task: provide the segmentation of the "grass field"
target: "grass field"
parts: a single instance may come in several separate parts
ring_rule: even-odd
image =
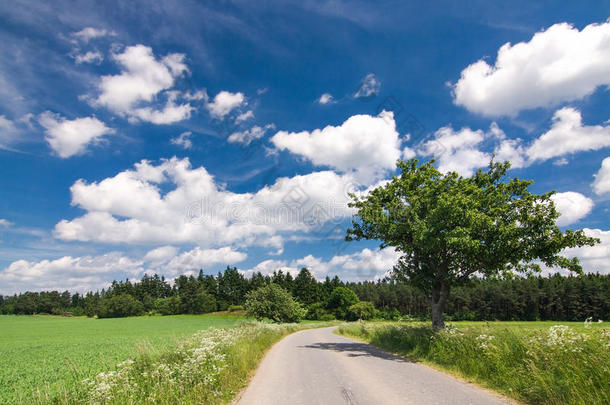
[[[525,403],[562,405],[569,404],[610,404],[610,330],[607,323],[589,323],[586,328],[583,323],[565,322],[452,322],[445,331],[434,333],[428,323],[410,322],[359,322],[340,326],[338,333],[364,341],[387,350],[433,366],[500,392]]]
[[[212,326],[219,327],[231,326],[241,321],[242,317],[226,314],[190,315],[121,318],[113,319],[71,318],[44,316],[0,316],[0,404],[30,403],[39,398],[71,390],[85,378],[90,378],[102,371],[113,369],[119,361],[135,357],[140,350],[150,353],[166,351],[176,346],[177,342],[194,333]]]

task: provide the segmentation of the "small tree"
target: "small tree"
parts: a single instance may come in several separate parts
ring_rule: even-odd
[[[348,311],[351,306],[359,302],[359,299],[355,292],[350,289],[346,287],[336,287],[332,292],[330,296],[327,304],[327,308],[332,311],[338,319],[347,319]]]
[[[346,240],[375,239],[382,241],[381,248],[392,246],[402,255],[394,269],[396,279],[405,279],[431,296],[432,325],[437,328],[444,327],[443,312],[452,286],[465,283],[475,274],[490,276],[514,272],[540,271],[540,266],[532,262],[538,260],[549,267],[558,266],[580,274],[582,269],[577,258],[568,259],[558,254],[565,248],[598,244],[598,239],[587,237],[582,230],[562,232],[555,222],[559,215],[551,199],[554,192],[537,195],[527,191],[533,181],[516,179],[504,180],[511,163],[490,163],[488,171],[479,170],[473,177],[465,178],[454,172],[442,174],[432,165],[433,161],[419,166],[417,158],[406,162],[397,161],[402,173],[383,186],[379,187],[362,197],[351,194],[352,201],[349,205],[357,210],[352,228],[347,231]]]
[[[371,302],[361,301],[357,303],[350,306],[348,310],[348,318],[351,320],[367,320],[371,319],[375,316],[376,310],[374,306]]]
[[[297,302],[293,298],[291,294],[275,283],[271,283],[247,294],[246,298],[245,307],[247,315],[252,316],[258,319],[268,318],[275,322],[299,322],[306,315],[306,310]]]
[[[122,317],[142,315],[144,312],[144,307],[142,303],[129,294],[125,293],[103,298],[101,301],[98,314],[98,318],[107,318]]]

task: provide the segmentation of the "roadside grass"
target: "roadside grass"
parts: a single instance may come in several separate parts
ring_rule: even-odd
[[[269,348],[283,337],[298,330],[333,325],[325,322],[298,324],[274,324],[249,321],[232,328],[212,328],[197,333],[174,349],[157,354],[141,353],[134,358],[120,363],[115,370],[99,374],[91,380],[84,381],[80,391],[58,402],[67,404],[87,403],[100,404],[222,404],[231,401],[246,385],[250,377]]]
[[[106,319],[97,319],[82,317],[71,318],[54,316],[0,316],[0,404],[23,404],[51,402],[55,398],[65,397],[79,388],[83,379],[92,377],[101,372],[113,369],[119,362],[142,353],[153,355],[174,349],[184,339],[197,331],[213,327],[230,327],[244,320],[243,313],[226,313],[199,315],[153,316]]]
[[[569,404],[610,404],[610,331],[605,324],[562,323],[554,322],[455,322],[442,331],[435,333],[428,323],[357,322],[340,326],[337,332],[372,344],[384,349],[439,368],[502,393],[525,403],[562,405]]]

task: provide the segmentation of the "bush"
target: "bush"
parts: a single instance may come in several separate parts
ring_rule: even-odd
[[[244,310],[244,306],[242,305],[231,305],[228,307],[228,311],[231,312],[242,311]]]
[[[319,302],[315,302],[308,306],[307,311],[305,318],[309,320],[322,320],[322,316],[323,317],[327,315],[330,315],[326,309],[323,303]],[[331,315],[333,320],[334,318],[335,317]]]
[[[351,320],[368,320],[374,318],[376,313],[376,309],[372,303],[367,301],[362,301],[357,303],[350,306],[348,312],[348,318]]]
[[[159,298],[155,300],[154,307],[157,312],[162,315],[172,315],[180,313],[180,300],[176,295],[171,297],[163,298]]]
[[[144,305],[129,294],[120,294],[118,295],[102,299],[100,305],[98,312],[98,317],[103,318],[124,317],[142,315],[144,312]]]
[[[344,287],[336,287],[332,292],[330,296],[328,301],[327,308],[333,312],[337,319],[348,319],[348,315],[349,307],[359,302],[358,296],[351,289]]]
[[[299,322],[305,316],[306,312],[299,303],[295,301],[290,293],[274,283],[271,283],[247,294],[245,306],[247,315],[252,316],[258,319],[268,318],[275,322]]]

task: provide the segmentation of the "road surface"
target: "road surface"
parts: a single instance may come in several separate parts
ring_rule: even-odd
[[[457,405],[461,404],[484,405],[507,404],[511,402],[482,389],[427,367],[342,336],[334,335],[332,327],[301,331],[288,336],[279,342],[267,353],[250,384],[237,401],[238,405],[269,405],[328,404],[332,405],[437,404]]]

